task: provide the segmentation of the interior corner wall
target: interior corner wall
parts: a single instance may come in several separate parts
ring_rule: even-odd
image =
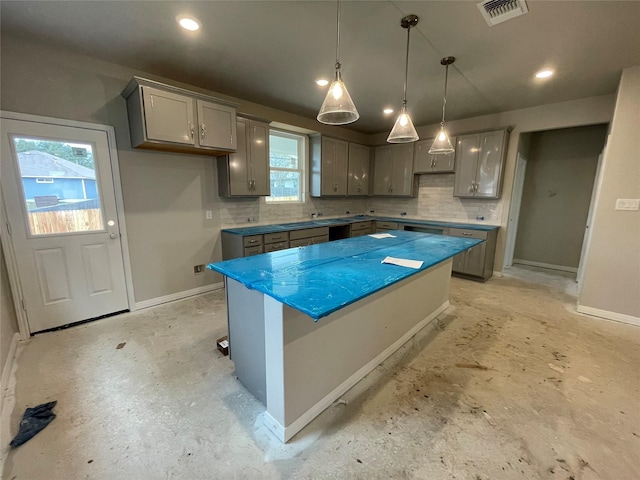
[[[581,250],[599,155],[603,150],[608,125],[588,126],[546,131],[533,133],[526,170],[514,255],[514,259],[578,270]]]
[[[619,86],[615,111],[602,163],[601,181],[591,228],[591,237],[584,266],[584,276],[578,301],[578,310],[611,318],[619,317],[640,320],[640,211],[621,211],[615,209],[617,199],[640,199],[640,65],[624,70]]]

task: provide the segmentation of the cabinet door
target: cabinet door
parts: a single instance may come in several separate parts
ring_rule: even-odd
[[[198,128],[199,147],[213,148],[219,150],[236,150],[238,145],[236,126],[236,117],[235,108],[204,101],[202,100],[197,100]]]
[[[247,161],[247,156],[250,150],[248,147],[249,121],[242,118],[237,118],[237,131],[238,139],[236,152],[229,155],[228,163],[229,191],[229,195],[251,195],[250,173]]]
[[[477,161],[480,145],[480,134],[471,134],[459,136],[456,143],[455,162],[457,166],[454,189],[453,195],[459,197],[474,197]]]
[[[327,196],[346,195],[347,191],[348,148],[347,142],[331,138],[323,137],[321,144],[321,196]]]
[[[387,196],[392,195],[391,191],[391,187],[393,167],[393,153],[392,148],[389,144],[388,146],[375,147],[374,160],[374,180],[373,193],[374,195]]]
[[[431,173],[451,173],[455,172],[455,152],[449,154],[445,154],[431,155],[432,161]],[[450,141],[455,148],[456,145],[456,137],[450,137]]]
[[[480,138],[480,151],[476,173],[476,180],[475,197],[498,198],[499,193],[503,159],[503,147],[506,132],[503,130],[491,132],[483,133]]]
[[[150,87],[142,87],[143,95],[146,135],[148,140],[167,142],[188,145],[195,145],[194,135],[195,131],[193,105],[193,101],[190,97]]]
[[[455,255],[452,259],[452,271],[455,272],[460,273],[464,273],[465,269],[465,263],[467,252],[465,251]]]
[[[466,261],[463,273],[481,277],[484,275],[484,269],[486,245],[486,241],[481,243],[470,248],[466,253]]]
[[[433,155],[429,154],[428,151],[432,144],[434,139],[430,138],[425,140],[421,140],[415,143],[414,150],[414,173],[430,173],[433,168]]]
[[[349,143],[348,166],[348,178],[347,195],[369,195],[370,148],[366,146]]]
[[[249,173],[251,182],[251,195],[266,196],[270,195],[270,179],[269,156],[269,128],[267,124],[261,122],[249,121],[249,132],[247,144],[248,152]]]
[[[408,196],[412,195],[413,181],[413,143],[407,144],[392,145],[393,153],[392,173],[391,184],[391,190],[390,194],[396,196]]]

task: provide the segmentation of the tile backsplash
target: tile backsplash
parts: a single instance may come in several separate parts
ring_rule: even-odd
[[[313,213],[328,217],[363,214],[374,211],[373,215],[400,217],[402,212],[406,212],[406,218],[422,219],[500,225],[503,206],[502,200],[478,200],[453,197],[455,174],[420,175],[418,198],[356,197],[320,198],[309,198],[305,204],[267,204],[264,198],[220,198],[220,220],[222,228],[245,226],[250,223],[261,224],[281,223],[310,220]]]

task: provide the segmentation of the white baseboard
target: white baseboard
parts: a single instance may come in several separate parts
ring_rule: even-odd
[[[336,400],[361,380],[391,355],[448,308],[450,304],[448,300],[433,312],[418,323],[401,337],[366,364],[289,425],[286,428],[270,415],[268,411],[264,414],[264,422],[268,429],[281,441],[285,443],[327,408]]]
[[[558,265],[550,264],[519,259],[514,258],[511,264],[518,264],[537,267],[549,269],[569,272],[573,273],[577,273],[578,270],[577,267],[573,267]]]
[[[598,309],[591,307],[583,306],[578,303],[576,310],[581,313],[606,319],[620,322],[637,326],[640,326],[640,318],[629,315]]]
[[[14,365],[16,357],[16,353],[20,336],[19,332],[15,332],[12,337],[7,357],[2,370],[0,397],[0,412],[4,406],[4,400],[7,395],[12,395],[15,385],[12,384],[11,379]]]
[[[221,289],[225,286],[223,282],[217,283],[180,292],[135,303],[132,311],[134,311],[155,306],[173,301],[179,300],[193,296]]]

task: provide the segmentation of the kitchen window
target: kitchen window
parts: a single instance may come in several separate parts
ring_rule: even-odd
[[[303,188],[306,162],[306,136],[280,130],[270,129],[269,139],[270,177],[270,185],[271,195],[265,198],[267,203],[303,203],[305,192]]]

